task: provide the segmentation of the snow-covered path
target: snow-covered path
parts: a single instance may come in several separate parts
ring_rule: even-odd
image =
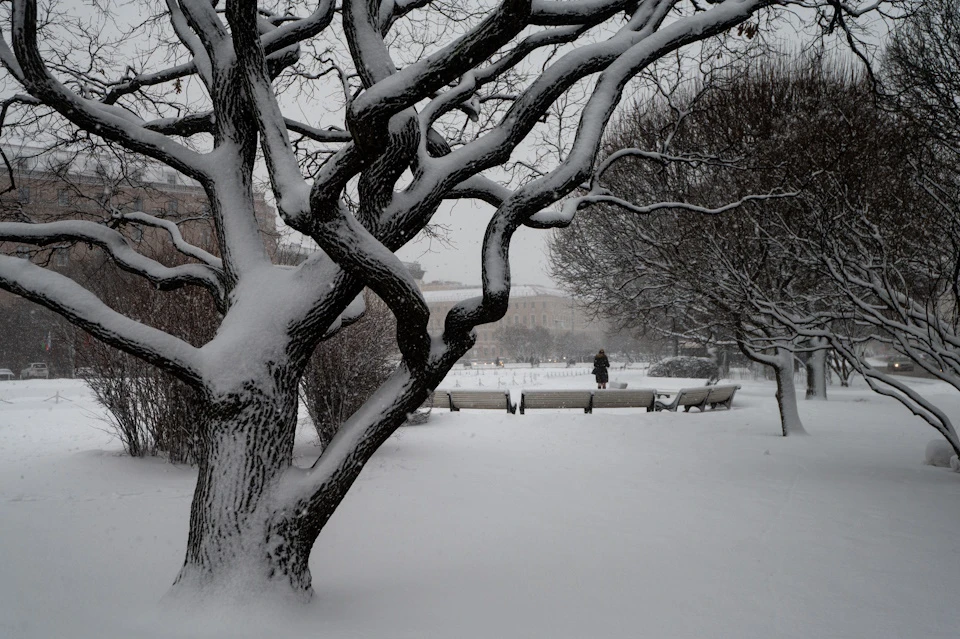
[[[960,475],[922,464],[924,447],[935,433],[893,402],[862,389],[832,389],[830,402],[803,402],[800,409],[811,437],[781,439],[770,383],[745,381],[731,411],[670,414],[627,410],[531,412],[524,416],[475,411],[435,412],[427,425],[403,429],[378,452],[318,541],[311,564],[317,596],[308,609],[285,615],[270,610],[240,621],[232,612],[210,611],[201,619],[163,620],[155,605],[175,575],[182,558],[194,471],[153,460],[132,460],[119,456],[82,384],[69,381],[0,383],[0,428],[0,637],[57,637],[282,636],[426,638],[537,638],[644,637],[670,638],[954,638],[960,627]],[[589,376],[550,377],[543,370],[522,372],[529,387],[589,387]],[[628,370],[618,375],[633,386],[681,387],[677,380],[647,380]],[[470,387],[489,373],[452,376],[444,386]],[[72,401],[42,401],[58,392]],[[948,397],[944,404],[956,412],[960,401]],[[306,440],[297,450],[309,457]]]

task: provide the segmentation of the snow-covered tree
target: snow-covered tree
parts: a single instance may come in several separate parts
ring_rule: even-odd
[[[665,91],[654,103],[636,105],[619,120],[608,138],[598,180],[582,201],[597,203],[601,209],[578,217],[571,227],[557,233],[551,245],[555,277],[605,315],[681,337],[735,343],[746,357],[774,370],[783,435],[803,432],[793,383],[795,355],[803,353],[811,362],[813,395],[825,396],[824,345],[805,339],[755,310],[752,300],[761,290],[764,300],[792,300],[818,285],[794,259],[788,239],[803,231],[805,216],[795,197],[825,166],[835,164],[849,135],[841,114],[844,101],[869,100],[868,91],[851,86],[836,69],[818,59],[787,61],[754,61],[703,80],[693,88]],[[782,216],[767,215],[778,208],[791,212]]]
[[[122,268],[164,289],[200,286],[223,315],[211,341],[197,347],[111,307],[76,282],[30,261],[0,254],[0,287],[54,310],[93,336],[173,374],[200,392],[205,408],[197,418],[201,449],[186,556],[172,594],[210,591],[311,595],[310,548],[374,452],[424,399],[475,341],[474,327],[501,319],[508,306],[510,238],[522,226],[546,229],[569,223],[572,212],[550,208],[589,179],[604,131],[626,87],[660,58],[709,39],[727,39],[727,51],[795,8],[812,23],[845,30],[855,18],[888,4],[882,0],[795,2],[784,0],[509,0],[468,4],[436,0],[253,1],[169,0],[125,21],[104,2],[78,4],[13,0],[2,4],[4,31],[0,51],[8,92],[1,117],[5,125],[78,144],[91,141],[160,163],[200,184],[207,194],[220,254],[199,250],[171,231],[170,241],[189,261],[170,267],[139,253],[114,227],[116,222],[165,226],[145,212],[116,212],[111,224],[72,218],[0,222],[0,241],[28,245],[80,242],[95,246]],[[362,314],[362,289],[369,286],[395,315],[401,362],[394,373],[346,423],[315,462],[302,468],[293,464],[298,382],[316,344]],[[425,229],[443,201],[476,198],[492,206],[481,249],[483,295],[454,305],[437,334],[428,332],[429,307],[394,253]],[[259,156],[280,215],[286,226],[312,239],[322,250],[295,267],[274,266],[255,222],[254,193]],[[538,152],[535,170],[515,180],[497,168],[523,170],[524,143]]]

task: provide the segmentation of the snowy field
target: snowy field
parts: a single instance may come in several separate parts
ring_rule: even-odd
[[[936,433],[894,402],[861,388],[830,388],[831,401],[800,404],[809,438],[780,438],[772,382],[743,381],[732,411],[697,414],[646,413],[640,410],[542,411],[521,416],[490,411],[434,412],[427,425],[403,428],[378,452],[318,541],[311,562],[317,598],[298,611],[205,611],[198,617],[167,614],[157,605],[182,563],[195,473],[189,468],[123,457],[82,381],[0,382],[0,565],[0,638],[296,637],[414,639],[781,638],[957,638],[960,627],[960,474],[923,464],[924,448]],[[456,370],[445,382],[446,387],[519,388],[591,388],[587,369]],[[635,387],[680,388],[684,380],[647,380],[637,371],[612,371],[611,376]],[[957,416],[960,403],[932,381],[914,380],[926,392],[944,395],[943,407]],[[304,427],[298,452],[305,463],[310,457],[309,430]]]

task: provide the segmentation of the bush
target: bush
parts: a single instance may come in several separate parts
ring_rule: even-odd
[[[89,369],[85,378],[97,401],[107,410],[109,423],[128,454],[138,456],[165,455],[171,462],[195,464],[198,460],[199,446],[198,428],[203,404],[196,391],[173,376],[81,333],[76,342],[76,366]],[[142,318],[153,326],[170,333],[196,346],[201,345],[213,337],[218,321],[218,315],[207,293],[197,288],[185,288],[160,296],[153,295],[148,283],[110,267],[91,263],[74,275],[88,280],[87,286],[118,310],[129,316]]]
[[[172,462],[196,464],[198,455],[197,429],[199,401],[195,391],[172,376],[113,348],[98,343],[94,348],[85,351],[82,362],[93,371],[86,379],[97,401],[107,410],[109,423],[128,454],[136,457],[164,455]]]
[[[368,293],[366,311],[363,317],[353,324],[342,329],[317,347],[302,378],[300,389],[300,397],[307,410],[316,430],[320,446],[324,449],[341,426],[389,376],[395,367],[397,356],[395,341],[395,322],[388,308],[378,299]]]
[[[686,356],[678,356],[664,359],[651,366],[648,371],[648,376],[655,377],[702,378],[710,380],[716,380],[720,378],[719,366],[712,359]]]

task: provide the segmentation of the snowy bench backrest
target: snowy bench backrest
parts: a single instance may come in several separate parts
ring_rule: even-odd
[[[617,390],[609,389],[592,391],[594,393],[593,404],[593,408],[646,408],[648,411],[653,409],[657,392],[653,389],[643,389]]]

